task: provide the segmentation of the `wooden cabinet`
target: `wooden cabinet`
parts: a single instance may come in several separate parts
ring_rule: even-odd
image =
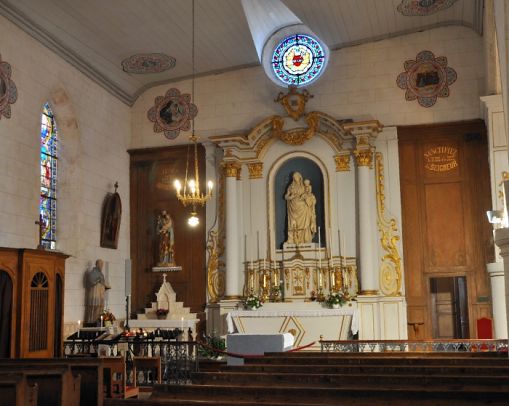
[[[62,346],[63,306],[65,266],[65,260],[68,256],[60,253],[40,250],[5,248],[0,248],[0,277],[3,281],[4,297],[11,297],[10,304],[7,299],[0,303],[0,323],[10,329],[1,328],[0,341],[4,347],[4,355],[15,358],[32,358],[55,357],[61,356]]]

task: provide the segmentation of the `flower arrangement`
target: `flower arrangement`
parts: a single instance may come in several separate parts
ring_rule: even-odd
[[[214,359],[223,356],[223,352],[225,351],[226,347],[226,342],[224,338],[217,336],[215,330],[211,336],[207,335],[204,336],[204,340],[203,345],[198,345],[198,354],[203,357],[208,358]],[[220,352],[213,351],[218,349]]]
[[[159,317],[161,317],[165,316],[169,313],[169,309],[162,308],[158,308],[156,311],[156,315]]]
[[[343,306],[346,302],[347,301],[344,295],[340,293],[330,293],[325,302],[328,307],[331,308],[337,306]]]
[[[116,320],[116,317],[111,313],[109,309],[104,309],[100,316],[100,320],[102,315],[102,320],[105,322],[112,322]]]
[[[263,304],[259,297],[251,293],[251,294],[246,297],[243,303],[244,303],[245,308],[249,308],[254,309],[260,308]]]

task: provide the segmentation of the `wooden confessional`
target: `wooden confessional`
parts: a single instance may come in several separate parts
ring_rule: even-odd
[[[64,278],[65,272],[65,260],[68,256],[61,253],[28,249],[0,248],[0,358],[44,358],[61,356],[62,346],[63,311]]]

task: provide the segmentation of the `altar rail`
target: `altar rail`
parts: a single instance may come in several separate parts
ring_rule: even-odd
[[[122,337],[112,342],[94,340],[70,340],[64,341],[64,355],[67,357],[97,356],[103,349],[107,349],[107,356],[118,356],[125,355],[126,361],[127,383],[131,384],[133,380],[132,372],[133,370],[133,357],[154,356],[161,356],[161,367],[163,374],[162,378],[165,383],[182,384],[189,383],[190,379],[191,373],[198,371],[197,342],[192,341],[162,340],[158,340],[143,338]],[[150,382],[146,382],[143,384],[150,384]]]
[[[466,352],[508,352],[508,339],[450,339],[448,340],[354,340],[342,341],[320,340],[321,352],[348,352],[352,353],[365,352]]]

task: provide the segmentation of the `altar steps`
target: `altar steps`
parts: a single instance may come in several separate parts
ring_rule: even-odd
[[[362,385],[351,386],[347,388],[323,388],[300,386],[296,387],[262,386],[245,386],[233,385],[227,386],[205,385],[196,385],[157,385],[151,397],[144,401],[105,402],[105,406],[126,405],[184,405],[183,401],[195,401],[189,404],[220,405],[277,405],[281,404],[290,405],[322,406],[326,405],[363,406],[371,406],[375,404],[382,406],[421,406],[442,405],[446,406],[457,405],[479,406],[483,405],[500,406],[507,406],[508,392],[487,390],[477,391],[456,391],[446,387],[440,389],[416,388],[397,389],[385,388],[368,388]]]
[[[463,390],[467,388],[474,391],[489,390],[509,392],[509,374],[505,375],[475,376],[456,375],[430,375],[424,376],[417,374],[395,374],[390,372],[375,374],[357,373],[315,373],[313,366],[308,366],[308,373],[268,372],[250,373],[241,372],[199,373],[193,374],[193,383],[204,385],[231,385],[256,386],[268,386],[275,385],[279,387],[293,387],[297,385],[333,388],[345,388],[356,386],[361,380],[363,388],[378,388],[382,386],[387,389],[401,389],[414,386],[418,387],[424,385],[429,389],[439,389],[446,385],[449,390]]]
[[[351,406],[432,406],[485,405],[500,406],[509,404],[509,361],[506,354],[443,354],[379,353],[373,354],[298,352],[300,353],[272,354],[262,358],[246,359],[246,366],[224,367],[218,372],[198,372],[191,375],[191,385],[156,385],[150,398],[146,400],[105,402],[110,406],[129,404],[133,406],[150,405],[250,405],[265,406],[269,405],[316,406],[332,405]]]

